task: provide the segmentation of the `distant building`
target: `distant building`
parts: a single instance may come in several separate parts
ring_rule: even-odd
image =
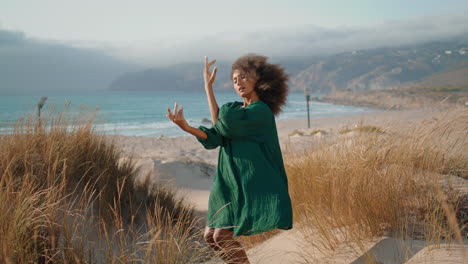
[[[453,53],[452,52],[451,50],[447,50],[446,49],[445,54],[449,55]]]

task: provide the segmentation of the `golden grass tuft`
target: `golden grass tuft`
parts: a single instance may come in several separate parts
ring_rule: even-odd
[[[144,184],[134,185],[134,179],[137,171],[131,159],[121,159],[121,154],[114,143],[106,137],[95,133],[92,124],[95,114],[90,116],[83,113],[79,118],[72,120],[65,118],[65,113],[51,114],[40,120],[32,116],[18,119],[14,132],[0,136],[0,221],[0,263],[156,263],[195,263],[207,258],[207,246],[199,242],[202,236],[192,207],[174,197],[174,191],[160,184],[150,183],[149,176]]]
[[[375,133],[385,133],[383,129],[379,127],[375,126],[367,125],[361,125],[357,127],[353,130],[360,132]]]
[[[313,136],[317,134],[322,133],[326,134],[327,132],[325,130],[317,129],[312,131],[311,130],[310,135]]]
[[[433,243],[455,240],[462,243],[467,234],[467,219],[463,216],[467,211],[466,196],[445,185],[448,175],[467,178],[468,161],[466,153],[468,146],[467,136],[468,126],[468,112],[464,107],[446,112],[435,118],[405,128],[396,124],[385,129],[369,126],[363,130],[379,133],[358,133],[350,137],[339,137],[334,141],[323,141],[309,151],[297,154],[290,154],[285,160],[294,208],[295,218],[308,241],[313,246],[330,250],[336,249],[341,243],[351,242],[359,245],[361,240],[385,235],[389,235],[405,239],[411,238],[424,239]]]
[[[293,136],[297,135],[302,136],[304,135],[304,132],[299,130],[295,130],[291,132],[287,135],[289,136]]]
[[[342,134],[346,134],[353,131],[354,130],[347,128],[349,127],[346,127],[342,129],[339,131],[339,134],[344,135]]]

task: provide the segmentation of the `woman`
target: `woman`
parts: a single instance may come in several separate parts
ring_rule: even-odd
[[[178,109],[177,103],[172,114],[168,107],[168,117],[183,130],[197,137],[198,141],[207,149],[220,148],[216,175],[210,193],[207,225],[204,236],[209,245],[215,250],[226,263],[249,263],[244,249],[232,236],[248,236],[276,229],[292,229],[292,213],[291,202],[288,191],[288,185],[280,148],[274,116],[280,113],[282,107],[285,103],[288,90],[287,82],[288,77],[279,65],[270,64],[265,56],[247,55],[236,60],[232,66],[231,79],[235,90],[243,102],[228,102],[219,109],[213,93],[212,86],[216,78],[217,66],[210,73],[210,68],[215,62],[205,57],[205,68],[204,72],[205,88],[213,124],[212,128],[201,126],[197,128],[189,126],[183,115],[183,108]]]

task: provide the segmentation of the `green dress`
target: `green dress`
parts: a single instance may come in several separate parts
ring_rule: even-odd
[[[234,231],[234,236],[248,236],[278,228],[287,230],[292,228],[292,210],[291,201],[288,191],[288,184],[277,133],[274,114],[265,102],[258,100],[243,108],[243,102],[233,102],[223,105],[220,109],[218,119],[214,127],[210,128],[199,126],[208,136],[207,140],[197,139],[207,149],[212,149],[220,147],[216,174],[210,192],[207,222],[208,227],[225,229]]]

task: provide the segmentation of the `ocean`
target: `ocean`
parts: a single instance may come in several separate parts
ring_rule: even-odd
[[[14,132],[14,124],[19,118],[31,115],[37,115],[37,104],[42,96],[47,96],[46,102],[41,112],[41,116],[56,117],[61,111],[67,117],[73,120],[79,117],[96,115],[93,124],[97,133],[147,137],[160,136],[179,136],[187,134],[181,130],[166,117],[168,107],[173,108],[175,102],[184,106],[184,115],[191,126],[207,125],[202,120],[210,118],[207,100],[204,91],[198,92],[175,92],[167,91],[135,92],[99,91],[101,92],[71,93],[57,92],[38,95],[8,95],[0,97],[0,134],[10,133]],[[310,102],[310,112],[311,118],[341,116],[376,111],[365,107],[346,106],[317,102]],[[287,104],[276,120],[298,120],[307,118],[307,108],[304,93],[289,93]],[[219,107],[229,101],[242,101],[234,91],[229,92],[215,92]],[[317,93],[310,96],[322,97]]]

